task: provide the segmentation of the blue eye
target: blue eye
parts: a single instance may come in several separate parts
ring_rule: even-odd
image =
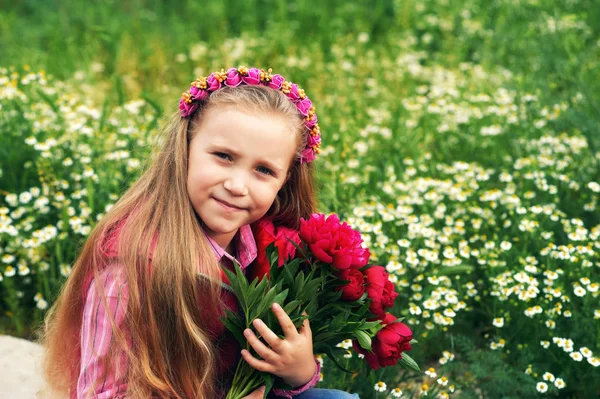
[[[258,171],[263,174],[274,176],[275,174],[268,168],[262,166],[257,168]]]
[[[231,160],[231,158],[228,154],[221,152],[216,152],[213,154],[219,158],[227,160]]]

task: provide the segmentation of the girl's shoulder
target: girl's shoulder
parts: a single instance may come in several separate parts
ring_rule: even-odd
[[[128,296],[128,289],[127,278],[125,268],[123,265],[117,262],[112,262],[99,271],[98,278],[92,278],[86,294],[87,297],[94,296],[99,293],[99,286],[104,292],[104,296],[108,297],[121,298]]]

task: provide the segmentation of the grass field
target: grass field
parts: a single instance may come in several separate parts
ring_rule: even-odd
[[[339,372],[325,359],[322,386],[357,392],[364,398],[408,397],[514,398],[547,397],[584,398],[600,396],[600,255],[600,136],[598,128],[600,121],[600,8],[595,1],[522,0],[297,2],[256,0],[242,2],[224,1],[4,1],[0,4],[0,333],[29,337],[56,295],[90,229],[144,168],[155,144],[156,131],[177,106],[180,95],[194,78],[222,68],[241,65],[270,68],[303,86],[317,108],[323,136],[323,153],[317,163],[321,211],[338,213],[362,232],[373,250],[375,261],[387,267],[400,293],[395,314],[404,316],[419,341],[411,354],[422,365],[423,373],[407,372],[397,367],[369,374],[364,368],[353,376]],[[350,354],[346,365],[357,369],[362,362]]]

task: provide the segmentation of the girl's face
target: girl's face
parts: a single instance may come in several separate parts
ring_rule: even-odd
[[[196,213],[204,223],[207,234],[225,250],[240,227],[260,219],[270,208],[276,196],[288,177],[288,170],[296,151],[296,138],[291,124],[281,116],[264,114],[252,114],[240,111],[232,107],[209,110],[202,116],[202,120],[189,145],[189,152],[187,184],[188,194]]]

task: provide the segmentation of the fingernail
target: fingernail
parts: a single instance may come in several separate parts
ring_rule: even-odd
[[[253,323],[256,327],[257,326],[261,324],[261,320],[259,319],[255,319],[254,321],[253,319]]]
[[[275,309],[279,309],[280,307],[278,303],[273,303],[272,308]]]
[[[243,330],[245,331],[243,332],[246,337],[250,336],[251,334],[251,330],[249,329],[245,329],[247,330]]]

